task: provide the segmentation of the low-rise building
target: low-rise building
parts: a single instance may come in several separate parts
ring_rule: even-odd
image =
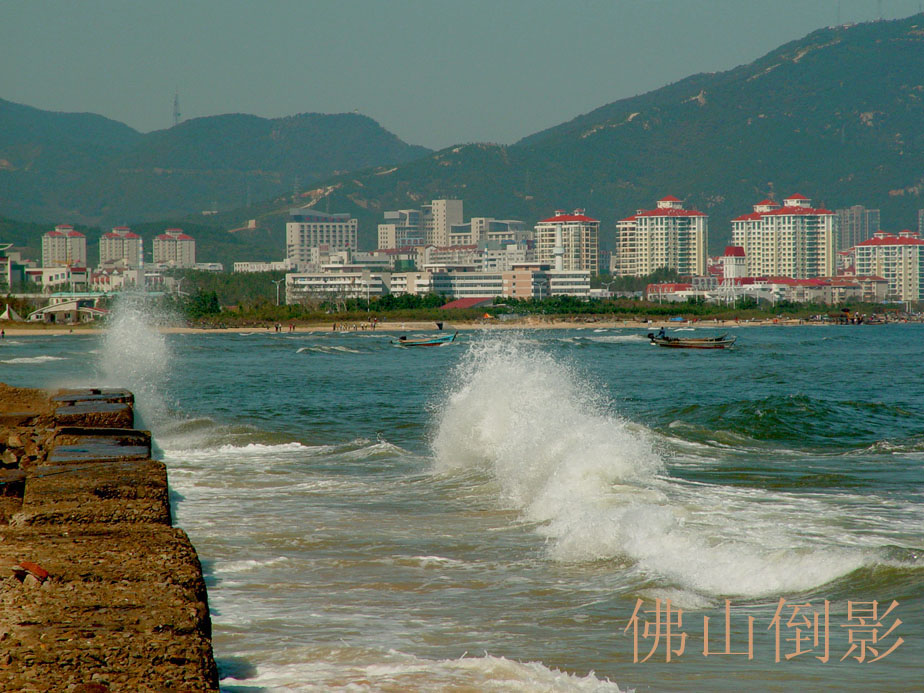
[[[369,299],[389,293],[390,273],[374,272],[367,269],[350,266],[328,267],[328,271],[285,274],[286,304],[297,304],[309,301],[342,301],[350,299]]]
[[[288,260],[276,262],[257,262],[253,261],[245,262],[237,262],[233,263],[233,273],[258,273],[278,271],[288,271],[292,268]]]

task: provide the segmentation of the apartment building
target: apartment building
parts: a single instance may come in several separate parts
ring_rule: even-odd
[[[87,260],[86,237],[80,232],[75,230],[72,225],[63,224],[56,226],[54,230],[43,234],[42,241],[42,266],[48,268],[65,266],[86,268]]]
[[[633,215],[617,222],[617,248],[611,264],[615,276],[645,276],[663,268],[672,269],[683,275],[705,275],[707,270],[708,215],[694,209],[684,209],[680,200],[672,195],[659,199],[655,209],[638,211]]]
[[[836,268],[837,217],[834,212],[823,208],[812,208],[810,199],[799,193],[784,199],[782,206],[769,199],[754,205],[753,212],[732,219],[732,243],[744,249],[747,260],[747,275],[754,277],[763,276],[801,278],[827,277],[835,274]]]
[[[598,251],[599,221],[585,215],[585,209],[576,209],[571,215],[562,210],[556,210],[555,215],[539,222],[534,228],[538,262],[548,264],[556,270],[585,271],[596,273],[598,269]]]
[[[300,270],[307,269],[311,262],[311,249],[326,246],[333,252],[357,250],[358,221],[347,213],[328,213],[309,208],[290,209],[289,218],[286,224],[286,238],[287,260],[291,266]]]
[[[837,218],[837,250],[840,251],[849,249],[870,238],[880,229],[880,209],[868,209],[860,205],[855,205],[848,208],[840,208],[835,211]]]
[[[860,276],[873,275],[885,278],[888,282],[887,298],[900,301],[924,301],[924,241],[918,233],[906,230],[896,235],[881,232],[855,246],[856,274]]]
[[[155,237],[153,244],[153,264],[179,268],[193,268],[196,263],[196,247],[195,240],[178,228],[172,228]]]
[[[129,227],[119,226],[101,236],[99,245],[100,259],[100,267],[109,269],[117,267],[129,269],[138,269],[142,263],[143,241],[140,235],[133,233]]]

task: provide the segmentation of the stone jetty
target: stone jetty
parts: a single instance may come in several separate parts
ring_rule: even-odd
[[[0,691],[67,691],[74,693],[117,691],[218,691],[218,676],[211,645],[211,628],[205,584],[197,555],[184,531],[172,526],[166,470],[162,463],[151,459],[151,434],[134,428],[133,396],[129,391],[113,389],[64,390],[54,393],[0,385]]]

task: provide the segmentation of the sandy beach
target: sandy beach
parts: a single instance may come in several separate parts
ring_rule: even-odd
[[[807,322],[797,319],[735,320],[704,320],[695,322],[582,319],[567,320],[534,317],[515,320],[483,319],[475,321],[445,321],[443,329],[447,330],[518,329],[658,329],[663,326],[667,329],[683,329],[687,328],[706,329],[727,329],[743,327],[760,327],[794,325],[821,325],[830,323]],[[84,324],[68,326],[37,324],[8,323],[0,325],[6,336],[40,335],[97,334],[107,331],[105,327],[93,324]],[[172,326],[161,327],[159,331],[164,334],[255,333],[275,333],[274,325],[262,326],[210,328],[202,327]],[[334,330],[334,322],[310,324],[296,324],[294,330],[290,330],[288,324],[282,324],[279,333],[302,333],[371,331],[368,323],[353,322],[337,323],[339,330]],[[431,331],[436,329],[435,321],[396,321],[378,322],[375,331],[389,333]]]

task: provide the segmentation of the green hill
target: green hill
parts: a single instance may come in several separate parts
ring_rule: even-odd
[[[559,208],[582,207],[600,221],[605,245],[611,238],[616,221],[670,193],[710,215],[710,248],[716,252],[730,237],[730,219],[751,209],[758,200],[799,192],[830,209],[857,204],[882,209],[882,225],[891,231],[916,225],[916,211],[924,201],[924,15],[909,19],[824,29],[783,46],[751,64],[720,73],[696,75],[646,94],[614,102],[554,128],[530,136],[511,146],[476,144],[449,148],[408,164],[335,177],[323,182],[335,190],[321,203],[336,211],[351,211],[361,219],[361,245],[372,246],[382,210],[416,206],[431,198],[454,197],[464,199],[466,216],[516,217],[532,223]]]
[[[193,224],[218,231],[245,226],[248,219],[256,219],[258,228],[227,245],[222,235],[214,253],[197,237],[201,260],[281,259],[285,215],[292,202],[295,176],[303,191],[297,200],[331,212],[350,212],[360,220],[360,247],[373,248],[383,210],[415,207],[434,198],[463,198],[466,215],[522,219],[531,224],[560,208],[582,207],[601,222],[602,246],[611,246],[616,221],[670,193],[710,215],[710,249],[716,253],[730,239],[730,220],[761,199],[798,192],[831,209],[857,204],[880,209],[884,229],[913,228],[924,199],[924,17],[823,29],[785,45],[750,64],[719,73],[698,74],[643,95],[617,101],[510,145],[466,144],[434,152],[406,145],[366,117],[305,115],[273,120],[237,115],[194,120],[155,134],[115,137],[100,172],[77,181],[67,178],[70,189],[57,194],[21,173],[0,139],[0,159],[13,162],[15,170],[0,170],[0,213],[24,218],[91,223],[130,223],[167,218],[185,229]],[[74,158],[103,145],[90,136],[71,144]],[[214,203],[221,213],[206,218],[197,213]]]
[[[254,200],[261,200],[306,186],[342,171],[411,160],[429,152],[426,148],[408,145],[369,118],[355,114],[304,114],[275,120],[237,114],[194,119],[165,130],[143,135],[119,123],[91,114],[52,113],[0,100],[0,214],[50,222],[113,225],[182,216],[207,210],[239,208]]]

